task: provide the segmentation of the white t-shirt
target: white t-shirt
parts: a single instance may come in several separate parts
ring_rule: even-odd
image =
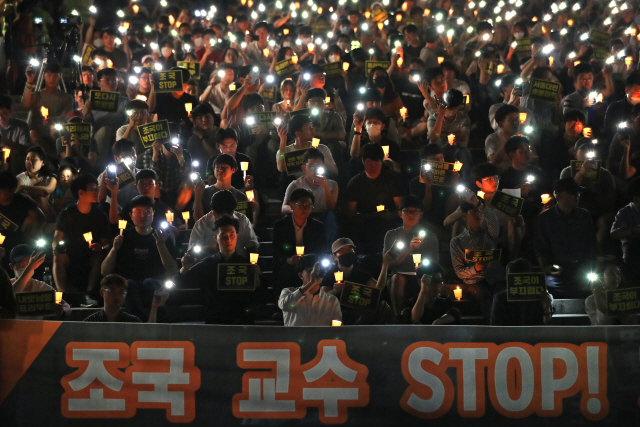
[[[196,222],[191,233],[189,243],[189,250],[193,245],[208,246],[216,243],[212,229],[215,221],[214,212],[210,211]],[[252,241],[257,250],[259,246],[258,239],[252,227],[249,219],[243,214],[238,212],[234,212],[233,217],[239,221],[239,227],[236,246],[236,253],[241,256],[248,258],[249,254],[246,248]]]
[[[303,175],[290,183],[286,190],[283,204],[288,204],[290,199],[291,193],[298,188],[303,188],[312,192],[314,196],[315,200],[313,204],[314,208],[313,213],[321,213],[328,210],[326,205],[323,187],[319,185],[309,184]],[[337,184],[334,180],[327,179],[327,180],[332,198],[337,199],[339,189]]]
[[[336,297],[321,290],[315,295],[307,293],[304,297],[299,288],[283,288],[277,304],[283,312],[284,322],[284,326],[332,326],[332,320],[338,320],[342,321],[342,315],[339,302]]]
[[[323,144],[319,144],[317,148],[324,156],[324,162],[325,168],[329,168],[333,170],[337,170],[337,167],[330,150],[327,146]],[[284,148],[286,153],[291,152],[297,150],[292,143]],[[278,150],[276,156],[276,162],[280,156],[280,150]],[[304,149],[311,148],[311,144],[309,142],[309,146],[305,148],[301,148],[300,150]]]

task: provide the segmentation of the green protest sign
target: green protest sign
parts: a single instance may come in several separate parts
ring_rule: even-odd
[[[0,231],[3,232],[15,232],[18,230],[19,226],[4,215],[0,213]]]
[[[168,120],[161,120],[161,121],[140,125],[137,128],[141,140],[145,149],[151,147],[156,140],[162,144],[169,142],[171,138]]]
[[[122,160],[116,166],[116,175],[119,180],[119,188],[121,189],[135,182],[135,179],[131,170]]]
[[[155,93],[179,92],[183,90],[183,85],[182,72],[177,70],[168,70],[170,71],[153,72],[153,83]]]
[[[177,65],[178,67],[182,67],[188,69],[190,73],[193,78],[198,79],[200,78],[200,63],[198,62],[186,61],[177,61]]]
[[[532,301],[539,301],[546,290],[546,281],[545,274],[541,272],[527,272],[523,273],[507,273],[507,302]]]
[[[382,7],[379,5],[374,5],[372,8],[372,13],[371,18],[374,23],[382,22],[388,19],[388,14],[386,10]]]
[[[326,76],[331,76],[338,75],[342,74],[343,70],[342,62],[340,60],[339,62],[327,63],[321,64],[320,66],[324,72]]]
[[[588,160],[588,162],[591,162],[595,167],[585,173],[583,178],[595,182],[599,181],[600,175],[600,171],[602,164],[602,160]],[[571,160],[570,164],[572,177],[576,175],[580,170],[585,162],[577,160]]]
[[[277,112],[273,111],[266,112],[254,113],[247,116],[247,118],[253,118],[253,123],[259,123],[263,126],[269,129],[275,128],[274,120],[275,120],[277,116]]]
[[[305,154],[308,149],[304,149],[300,150],[296,150],[289,152],[281,153],[282,156],[284,156],[286,170],[288,175],[298,175],[302,173],[302,169],[301,168],[303,164],[303,159]]]
[[[222,291],[255,291],[256,285],[256,277],[250,264],[232,263],[220,263],[218,266],[218,273],[217,290]]]
[[[340,300],[340,305],[343,307],[370,312],[375,312],[379,302],[381,294],[381,289],[350,282],[345,282],[345,286],[341,293]]]
[[[372,69],[376,67],[381,67],[385,69],[386,70],[388,69],[390,65],[390,61],[365,61],[365,73],[367,77],[368,77]]]
[[[605,295],[607,311],[608,317],[613,317],[624,314],[640,313],[640,287],[633,288],[606,290]]]
[[[287,77],[295,74],[299,71],[296,68],[296,64],[290,59],[286,59],[275,64],[275,68],[276,74],[280,77]]]
[[[91,141],[92,133],[92,125],[88,123],[73,123],[69,124],[65,124],[64,128],[69,140],[75,139],[77,141],[82,145],[89,145]],[[67,145],[67,138],[62,138],[62,145],[65,146]]]
[[[610,34],[604,31],[592,30],[589,35],[589,41],[592,45],[605,48],[608,46],[610,38]]]
[[[532,79],[531,82],[530,95],[530,99],[546,102],[553,103],[557,102],[557,97],[560,92],[561,87],[560,83],[536,79]]]
[[[491,201],[491,205],[499,211],[509,216],[514,217],[520,215],[522,208],[524,200],[523,198],[513,196],[505,193],[501,191],[496,191]]]
[[[116,92],[103,91],[97,90],[91,90],[90,95],[90,101],[92,104],[92,110],[98,111],[113,112],[117,112],[119,104],[120,97],[120,93]]]
[[[82,64],[90,64],[91,60],[91,55],[97,48],[94,46],[89,44],[85,44],[84,47],[82,57]]]
[[[261,94],[264,100],[275,103],[276,102],[278,102],[279,94],[279,88],[275,86],[269,86],[265,88]]]
[[[244,215],[251,219],[253,218],[253,212],[251,206],[251,204],[247,201],[238,201],[237,203],[236,212],[242,213]]]
[[[452,163],[434,161],[426,160],[422,160],[421,167],[420,182],[424,183],[423,173],[431,176],[431,181],[433,185],[448,187],[452,187],[452,182],[454,171],[454,164]]]
[[[55,290],[45,290],[47,291],[29,292],[19,292],[15,294],[16,301],[18,309],[18,314],[22,316],[37,316],[54,314],[55,294]]]
[[[518,40],[515,40],[516,45],[515,50],[518,56],[521,57],[531,56],[531,39],[532,38],[528,37],[527,38],[523,38]]]

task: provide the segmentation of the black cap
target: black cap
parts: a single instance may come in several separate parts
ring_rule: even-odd
[[[592,138],[580,137],[576,142],[574,146],[575,152],[586,147],[587,145],[586,149],[591,148],[595,148],[593,142]]]
[[[566,178],[560,179],[554,182],[554,192],[559,193],[564,191],[569,193],[576,194],[582,192],[585,188],[578,185],[572,177],[568,177]]]

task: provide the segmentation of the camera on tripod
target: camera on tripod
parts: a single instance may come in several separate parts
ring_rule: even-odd
[[[60,18],[59,22],[63,27],[66,26],[78,26],[82,24],[82,20],[81,16],[77,15],[73,15],[69,16]]]

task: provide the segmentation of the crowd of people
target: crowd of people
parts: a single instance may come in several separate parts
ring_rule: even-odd
[[[5,1],[4,37],[7,71],[0,103],[0,130],[3,159],[0,175],[0,254],[2,258],[0,314],[8,319],[17,315],[16,293],[55,290],[65,295],[56,306],[56,318],[67,319],[74,307],[102,307],[86,321],[164,321],[173,288],[199,288],[207,324],[252,324],[263,306],[276,303],[285,325],[460,324],[464,316],[443,285],[459,285],[480,311],[484,323],[499,325],[547,325],[553,317],[553,299],[583,299],[592,324],[637,324],[635,314],[609,315],[606,291],[635,285],[640,279],[640,95],[638,6],[632,2],[508,0],[474,1],[280,1],[240,0],[236,3],[136,0],[116,11],[107,4],[75,6],[35,0]],[[532,301],[513,302],[506,291],[510,275],[544,272],[546,284]],[[259,231],[272,227],[273,261],[269,281],[261,272]],[[53,273],[37,281],[48,262]]]

